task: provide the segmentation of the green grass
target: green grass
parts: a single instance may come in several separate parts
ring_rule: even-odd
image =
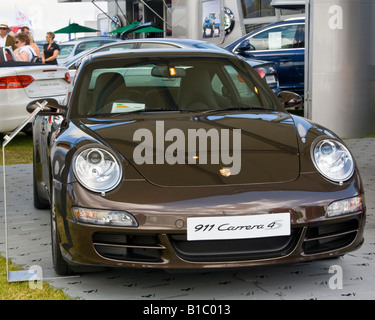
[[[42,282],[41,288],[38,288],[35,283],[34,287],[30,286],[29,282],[14,282],[8,283],[7,279],[6,268],[6,260],[0,256],[0,300],[71,300],[61,289],[57,290],[52,288],[46,282]],[[22,268],[9,264],[9,271],[23,270]]]
[[[27,164],[33,162],[33,156],[32,152],[33,148],[33,141],[32,136],[27,135],[23,133],[19,133],[16,137],[5,146],[5,165],[16,164]],[[3,158],[2,153],[0,159],[0,164],[3,165]],[[0,141],[3,143],[3,140]]]
[[[67,300],[71,299],[61,290],[57,290],[50,287],[48,283],[42,281],[42,288],[30,288],[29,282],[14,282],[8,283],[6,271],[6,260],[0,256],[0,300]],[[19,133],[15,138],[6,145],[5,150],[5,165],[18,164],[26,164],[34,162],[32,153],[33,145],[32,137],[23,133]],[[22,268],[11,264],[9,266],[9,271],[22,270]],[[3,158],[1,153],[0,165],[3,165]]]

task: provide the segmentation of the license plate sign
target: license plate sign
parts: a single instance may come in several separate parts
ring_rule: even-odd
[[[276,81],[276,80],[275,76],[271,75],[273,76],[266,76],[266,83],[268,84],[277,82]]]
[[[188,241],[205,240],[243,239],[254,238],[258,238],[290,235],[291,230],[290,213],[265,214],[259,215],[241,216],[229,217],[231,216],[215,217],[207,217],[187,218],[187,237]]]
[[[58,81],[60,80],[45,80],[43,81],[38,81],[38,83],[39,89],[44,90],[50,90],[61,89],[62,87],[60,82]]]

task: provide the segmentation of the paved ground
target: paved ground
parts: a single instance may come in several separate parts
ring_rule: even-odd
[[[355,157],[365,184],[367,211],[367,222],[365,234],[365,244],[358,250],[341,258],[336,259],[280,266],[260,267],[238,270],[196,273],[181,273],[173,274],[157,270],[113,270],[67,278],[59,277],[53,272],[50,250],[50,229],[49,210],[34,210],[32,203],[32,165],[23,165],[7,166],[7,208],[9,224],[9,255],[13,262],[27,268],[32,265],[42,266],[43,276],[52,286],[63,289],[68,295],[81,299],[109,299],[162,300],[166,299],[179,300],[195,300],[208,299],[223,300],[268,299],[276,300],[285,299],[343,299],[347,300],[360,299],[375,299],[375,215],[375,138],[346,140]],[[3,191],[1,188],[0,203],[0,253],[5,256],[4,229],[4,212]],[[339,286],[340,281],[333,281],[342,274],[342,288],[331,289]],[[2,178],[2,167],[0,171]]]

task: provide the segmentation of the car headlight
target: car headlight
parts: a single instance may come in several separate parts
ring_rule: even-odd
[[[320,141],[313,147],[312,154],[312,158],[315,165],[318,171],[325,177],[333,181],[338,182],[342,182],[350,179],[353,174],[354,170],[354,161],[349,151],[343,144],[336,140],[330,139],[325,139]]]
[[[88,189],[95,192],[107,192],[115,188],[121,180],[122,176],[122,170],[120,165],[113,155],[105,149],[97,147],[91,147],[79,152],[73,161],[73,170],[76,177],[81,184]]]
[[[138,223],[134,217],[128,212],[124,211],[106,210],[91,209],[87,208],[75,207],[73,209],[74,216],[77,221],[84,223],[101,225],[116,226],[133,227],[137,227]]]
[[[327,207],[326,216],[329,217],[333,217],[362,211],[363,209],[363,197],[361,196],[352,197],[352,198],[336,201],[332,203]]]

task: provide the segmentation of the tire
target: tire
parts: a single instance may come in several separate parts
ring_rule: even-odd
[[[73,272],[69,267],[68,263],[63,259],[60,248],[59,243],[59,238],[57,226],[56,214],[51,209],[51,242],[52,254],[53,266],[56,273],[60,275],[69,275],[73,274]]]
[[[40,197],[38,190],[38,188],[36,176],[35,152],[34,151],[33,162],[33,199],[34,207],[37,209],[46,209],[50,208],[50,204],[49,201],[44,199]]]

